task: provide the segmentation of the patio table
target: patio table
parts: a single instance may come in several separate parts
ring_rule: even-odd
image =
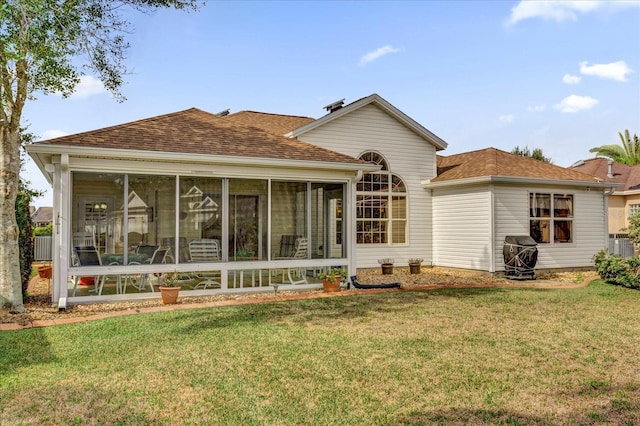
[[[103,253],[101,256],[102,264],[105,265],[114,265],[112,264],[123,265],[124,263],[124,253]],[[149,256],[145,254],[140,254],[133,252],[128,253],[128,260],[129,264],[134,263],[144,263],[149,260]]]

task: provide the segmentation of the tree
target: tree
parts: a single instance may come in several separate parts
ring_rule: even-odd
[[[604,145],[592,148],[588,151],[597,154],[595,155],[606,157],[618,163],[629,165],[636,165],[640,164],[640,139],[636,133],[631,139],[629,131],[627,128],[624,133],[618,132],[619,137],[621,141],[621,145]]]
[[[522,149],[517,145],[510,153],[518,155],[525,157],[529,157],[546,163],[551,163],[551,158],[544,156],[543,152],[540,148],[536,148],[531,152],[527,145]]]
[[[86,70],[96,73],[107,89],[121,102],[125,99],[119,89],[123,82],[122,77],[126,72],[124,61],[128,46],[125,36],[131,32],[131,24],[122,16],[126,6],[142,12],[171,7],[178,9],[198,9],[199,0],[1,0],[0,5],[0,308],[7,307],[16,311],[24,311],[21,290],[18,242],[19,230],[16,220],[15,207],[19,184],[22,113],[26,102],[33,100],[36,93],[60,93],[65,97],[71,95]]]

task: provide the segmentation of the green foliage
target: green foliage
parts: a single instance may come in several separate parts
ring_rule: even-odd
[[[332,283],[336,282],[339,277],[342,282],[346,281],[347,271],[343,269],[339,268],[332,268],[317,275],[319,279],[328,281]]]
[[[629,235],[630,241],[635,244],[640,244],[640,213],[636,213],[629,218],[629,225],[626,229]]]
[[[609,158],[618,163],[629,165],[636,165],[640,164],[640,139],[637,134],[634,134],[632,139],[628,128],[623,132],[617,132],[621,141],[621,145],[604,145],[592,148],[589,151],[596,154],[598,156],[603,156]]]
[[[597,273],[608,283],[634,289],[640,289],[640,258],[634,256],[627,259],[623,259],[617,255],[609,255],[606,250],[602,250],[594,256],[595,268]]]
[[[38,196],[39,192],[29,189],[26,182],[20,181],[20,190],[17,196],[15,208],[16,218],[19,229],[19,246],[20,250],[19,254],[21,282],[23,295],[25,294],[32,270],[32,264],[34,255],[33,250],[33,237],[32,222],[29,207],[33,197]]]
[[[53,225],[51,224],[47,224],[46,226],[42,227],[37,227],[33,229],[33,235],[36,236],[50,236],[52,235]]]
[[[522,149],[517,145],[511,152],[512,154],[519,155],[524,157],[528,157],[547,163],[551,163],[552,161],[550,157],[546,157],[543,153],[542,149],[536,148],[531,152],[527,145]]]

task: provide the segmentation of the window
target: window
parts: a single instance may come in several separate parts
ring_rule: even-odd
[[[373,152],[366,152],[360,156],[360,159],[382,166],[380,172],[366,173],[357,185],[357,201],[356,205],[357,217],[356,235],[358,244],[406,244],[407,214],[407,207],[406,186],[400,177],[390,172],[387,162],[380,154]]]
[[[640,204],[631,204],[629,207],[629,217],[631,217],[635,215],[639,212],[640,212]]]
[[[530,235],[537,243],[569,243],[573,242],[573,195],[567,194],[530,193]]]

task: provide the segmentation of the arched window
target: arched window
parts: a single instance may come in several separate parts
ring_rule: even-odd
[[[380,171],[372,173],[366,173],[357,184],[356,190],[357,202],[356,206],[357,212],[357,244],[406,244],[407,216],[407,200],[406,187],[402,179],[389,171],[388,163],[383,156],[375,152],[365,152],[359,158],[365,161],[382,166]]]

